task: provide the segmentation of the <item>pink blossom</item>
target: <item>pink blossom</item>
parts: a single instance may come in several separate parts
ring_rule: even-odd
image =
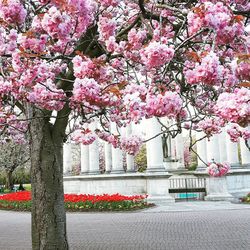
[[[190,69],[186,70],[185,73],[186,79],[189,84],[200,84],[202,83],[210,85],[219,85],[222,79],[223,68],[220,64],[219,58],[215,53],[211,51],[210,53],[203,58],[202,57],[201,63],[196,63],[194,69],[190,70]]]
[[[114,36],[110,36],[108,40],[106,40],[106,45],[108,52],[110,52],[114,53],[117,49],[119,45],[117,44]]]
[[[33,91],[30,92],[28,96],[28,100],[33,103],[35,103],[39,106],[46,109],[51,110],[57,110],[57,111],[62,109],[64,105],[65,94],[62,90],[56,89],[55,85],[53,83],[49,78],[45,83],[42,84],[38,83],[34,86]]]
[[[217,118],[205,118],[205,119],[200,121],[197,125],[198,128],[202,129],[203,132],[209,136],[214,135],[212,134],[217,134],[221,132],[222,122],[222,121]]]
[[[230,140],[233,142],[238,142],[239,140],[239,138],[244,138],[242,139],[246,140],[250,139],[250,132],[249,128],[243,128],[236,124],[232,124],[234,125],[231,125],[231,127],[227,129],[227,132],[230,137]]]
[[[114,148],[118,148],[120,145],[120,141],[118,136],[114,135],[104,131],[97,131],[97,134],[99,138],[111,144]]]
[[[97,73],[97,68],[96,66],[91,59],[87,58],[88,57],[75,56],[72,61],[73,63],[74,69],[74,73],[75,77],[80,78],[86,78],[84,77],[93,78]]]
[[[198,4],[193,10],[193,12],[188,12],[188,20],[189,30],[191,34],[195,33],[203,27],[207,27],[214,30],[216,36],[217,42],[222,43],[228,43],[234,40],[238,36],[243,34],[244,30],[244,26],[242,21],[236,21],[238,20],[233,18],[235,17],[229,7],[222,2],[215,1],[211,2],[207,1],[202,1],[204,2],[202,5]]]
[[[161,117],[166,116],[170,118],[175,118],[181,112],[182,106],[183,101],[182,100],[178,94],[170,91],[167,91],[163,94],[148,94],[146,100],[146,110],[148,115],[150,116],[154,116]]]
[[[146,38],[146,31],[144,30],[139,30],[139,31],[134,28],[132,29],[128,32],[128,41],[131,47],[131,49],[140,49],[142,46],[143,42]]]
[[[91,131],[88,129],[84,130],[80,129],[76,129],[72,135],[71,138],[72,140],[78,143],[80,143],[84,145],[88,145],[93,143],[96,139],[96,135]]]
[[[100,85],[93,79],[86,78],[82,79],[77,78],[75,81],[74,85],[72,101],[73,100],[77,102],[82,102],[97,103],[99,102],[101,98],[100,93],[101,95]]]
[[[250,122],[250,107],[249,103],[250,97],[250,90],[246,88],[236,88],[233,93],[222,93],[218,98],[217,103],[215,107],[216,114],[222,118],[228,121],[240,124],[240,125],[245,126]]]
[[[147,88],[145,86],[141,85],[133,84],[129,84],[131,85],[126,86],[122,93],[123,93],[123,102],[128,112],[128,118],[134,122],[138,122],[141,118],[145,116],[146,112],[145,109],[146,105],[145,101],[147,92]]]
[[[162,66],[167,63],[173,58],[174,54],[174,50],[172,47],[168,47],[167,45],[159,43],[160,42],[151,42],[146,48],[141,50],[141,56],[143,64],[147,66],[148,69],[156,68]]]
[[[125,151],[129,154],[134,155],[138,153],[142,144],[142,139],[136,135],[132,135],[128,137],[121,137],[121,149]]]
[[[247,61],[248,60],[244,61],[243,61],[237,64],[236,72],[236,76],[241,80],[243,80],[250,81],[250,64],[249,60]]]
[[[6,95],[12,90],[12,86],[11,82],[7,81],[6,82],[2,76],[0,76],[0,95],[2,94]]]
[[[72,20],[70,16],[66,13],[62,13],[55,7],[51,7],[44,15],[41,21],[41,25],[44,30],[53,38],[55,38],[63,40],[67,40],[72,32],[74,28],[74,23],[72,23]]]
[[[2,0],[0,2],[0,18],[2,18],[2,19],[10,24],[20,24],[24,23],[26,16],[27,16],[27,12],[22,3],[18,0],[10,0],[6,1]]]
[[[100,34],[100,40],[106,40],[110,37],[115,35],[116,25],[116,24],[115,20],[111,19],[107,17],[102,17],[102,15],[99,19],[98,26],[98,30]]]
[[[116,7],[118,5],[119,1],[117,0],[98,0],[98,1],[103,7],[107,7],[111,6]]]
[[[208,167],[207,170],[209,175],[213,177],[221,177],[227,174],[230,169],[230,165],[227,163],[220,163],[210,162],[212,163],[208,163]]]

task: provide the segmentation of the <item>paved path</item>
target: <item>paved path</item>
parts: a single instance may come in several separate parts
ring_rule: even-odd
[[[69,242],[72,250],[156,250],[225,250],[250,250],[250,206],[226,203],[221,202],[215,203],[204,202],[202,203],[192,203],[190,202],[158,207],[138,212],[128,213],[68,213],[67,217]],[[30,238],[30,214],[5,211],[0,211],[0,250],[27,250],[31,249]],[[204,211],[207,206],[208,211]]]

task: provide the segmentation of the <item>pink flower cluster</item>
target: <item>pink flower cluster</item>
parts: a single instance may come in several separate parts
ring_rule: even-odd
[[[56,110],[58,111],[62,109],[65,103],[65,94],[63,90],[59,89],[57,89],[51,79],[48,79],[45,83],[41,84],[42,83],[38,83],[34,86],[33,91],[30,92],[27,97],[29,101],[38,105],[39,106],[48,110]]]
[[[5,1],[7,0],[1,0],[0,3],[0,18],[9,23],[9,24],[13,24],[16,25],[24,23],[25,19],[27,15],[27,12],[20,0],[11,0]]]
[[[99,138],[111,144],[114,148],[118,148],[120,145],[120,141],[118,137],[119,136],[114,135],[104,131],[97,131],[97,134]]]
[[[160,94],[148,94],[146,100],[146,110],[148,115],[150,116],[154,116],[161,117],[166,116],[170,118],[174,118],[178,116],[181,112],[182,110],[182,106],[183,102],[181,98],[177,93],[169,91],[164,92],[166,93]]]
[[[17,39],[18,35],[16,30],[12,29],[9,32],[9,34],[7,34],[5,29],[1,27],[0,28],[0,55],[9,54],[13,53],[17,47]]]
[[[221,128],[223,124],[221,120],[217,118],[205,118],[205,119],[200,121],[197,125],[197,128],[202,129],[203,132],[209,136],[214,135],[212,134],[217,134],[221,132]]]
[[[14,142],[22,144],[26,141],[25,136],[25,131],[26,133],[28,127],[28,123],[25,121],[20,121],[17,116],[13,113],[13,110],[9,107],[1,108],[0,106],[0,130],[4,130],[4,134],[0,136],[0,142],[5,143],[5,141],[10,139],[16,141]]]
[[[2,93],[3,94],[5,95],[9,93],[12,89],[12,85],[10,81],[3,80],[5,79],[1,76],[0,77],[0,97]]]
[[[140,49],[142,46],[143,42],[146,38],[147,33],[146,32],[145,30],[137,30],[134,28],[132,29],[128,32],[128,41],[130,45],[131,49]]]
[[[46,45],[48,37],[48,35],[41,35],[39,39],[34,37],[30,37],[26,35],[21,35],[18,37],[18,41],[17,41],[23,49],[32,51],[36,53],[41,53],[45,51],[46,49]]]
[[[92,77],[91,79],[87,78],[82,79],[76,78],[75,83],[74,81],[73,95],[71,99],[74,101],[83,103],[87,103],[87,102],[91,104],[98,103],[101,99],[100,93],[101,94],[100,86]]]
[[[104,57],[94,58],[96,59],[91,59],[85,56],[75,56],[72,61],[73,62],[74,74],[76,78],[80,78],[82,79],[86,77],[87,78],[92,78],[101,84],[103,83],[109,86],[109,82],[113,80],[114,74],[114,69],[110,66],[107,65],[104,60]]]
[[[207,170],[209,175],[213,177],[221,177],[227,174],[230,169],[230,165],[227,163],[220,163],[210,162],[212,163],[208,163],[208,167]]]
[[[58,1],[51,1],[52,5],[43,16],[34,16],[32,23],[32,27],[35,31],[41,33],[46,33],[57,41],[56,42],[47,47],[53,52],[68,53],[68,54],[72,52],[72,48],[70,48],[69,43],[73,42],[77,39],[86,31],[88,27],[94,19],[94,15],[96,8],[95,2],[86,0],[68,0],[67,3],[58,4]]]
[[[112,18],[104,17],[101,16],[99,19],[98,26],[98,30],[100,34],[99,40],[103,41],[110,39],[108,38],[115,35],[116,26],[116,22]]]
[[[223,68],[224,67],[220,65],[219,58],[215,53],[211,51],[210,53],[203,58],[202,57],[201,63],[196,63],[194,69],[189,69],[185,71],[185,75],[186,79],[189,84],[198,84],[202,83],[210,85],[218,85],[220,82]],[[189,66],[189,62],[187,62],[186,65]]]
[[[172,60],[172,59],[174,55],[174,50],[172,47],[168,47],[166,44],[162,44],[159,42],[154,42],[156,41],[152,42],[146,47],[147,48],[141,50],[141,58],[143,63],[148,69],[157,68],[162,66]]]
[[[67,40],[72,32],[74,28],[74,23],[72,23],[71,17],[66,13],[61,13],[57,8],[53,6],[44,15],[41,21],[41,25],[44,30],[53,38],[59,39],[62,40]]]
[[[95,141],[97,137],[96,136],[93,132],[88,129],[83,130],[81,129],[76,129],[71,136],[71,139],[76,142],[79,143],[84,144],[82,145],[87,145],[91,144]]]
[[[91,78],[95,78],[95,76],[99,76],[97,67],[90,58],[78,56],[75,56],[72,61],[74,69],[74,76],[78,78],[82,78],[86,77]]]
[[[221,94],[218,98],[217,103],[215,109],[217,115],[222,118],[228,121],[235,123],[237,123],[243,126],[247,126],[249,124],[250,120],[250,107],[249,103],[250,97],[250,90],[246,88],[236,88],[233,93],[227,93],[225,92]]]
[[[139,151],[142,144],[142,140],[139,136],[135,135],[132,135],[128,137],[121,137],[121,149],[128,153],[128,154],[132,155],[136,155]]]
[[[216,37],[218,42],[223,43],[227,43],[233,41],[237,36],[242,35],[244,30],[244,26],[242,22],[237,20],[238,19],[234,20],[234,16],[230,9],[222,2],[218,2],[214,3],[207,1],[202,4],[198,4],[188,15],[188,20],[189,30],[192,35],[202,28],[207,27],[214,30]]]
[[[67,10],[70,15],[71,15],[73,19],[72,22],[74,22],[76,26],[74,37],[75,38],[79,38],[87,29],[89,25],[93,22],[94,18],[94,14],[96,11],[97,7],[95,2],[94,1],[84,0],[68,0],[67,6],[70,6]]]
[[[243,128],[236,124],[234,124],[229,128],[228,127],[227,132],[230,137],[230,140],[233,142],[238,142],[239,140],[239,138],[244,138],[242,139],[246,140],[250,139],[250,129],[248,128]]]
[[[146,112],[145,113],[145,108],[146,104],[145,101],[147,92],[147,88],[145,86],[141,85],[134,84],[130,84],[126,86],[122,93],[123,93],[123,103],[125,106],[128,112],[128,118],[136,122],[142,118],[140,117],[144,117]]]
[[[108,6],[116,7],[118,5],[119,1],[117,0],[98,0],[99,3],[104,7],[110,7]]]
[[[241,62],[237,65],[236,71],[236,75],[238,79],[243,80],[250,81],[250,60],[248,59],[249,60],[245,60]]]

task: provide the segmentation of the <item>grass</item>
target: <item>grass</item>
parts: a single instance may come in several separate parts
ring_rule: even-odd
[[[26,189],[24,190],[31,191],[31,184],[23,184],[23,187]]]

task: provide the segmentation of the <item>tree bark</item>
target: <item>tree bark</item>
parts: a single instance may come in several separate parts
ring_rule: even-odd
[[[32,196],[32,246],[33,250],[68,250],[68,245],[66,231],[66,217],[64,205],[63,178],[63,135],[59,133],[55,138],[53,131],[53,126],[46,117],[42,118],[32,119],[29,129],[31,157],[31,174]],[[30,115],[32,117],[41,117],[42,112],[33,108]],[[62,133],[64,133],[66,126],[62,127]]]
[[[12,190],[13,186],[12,176],[13,172],[14,171],[8,170],[6,172],[6,181],[5,188],[11,190]]]

